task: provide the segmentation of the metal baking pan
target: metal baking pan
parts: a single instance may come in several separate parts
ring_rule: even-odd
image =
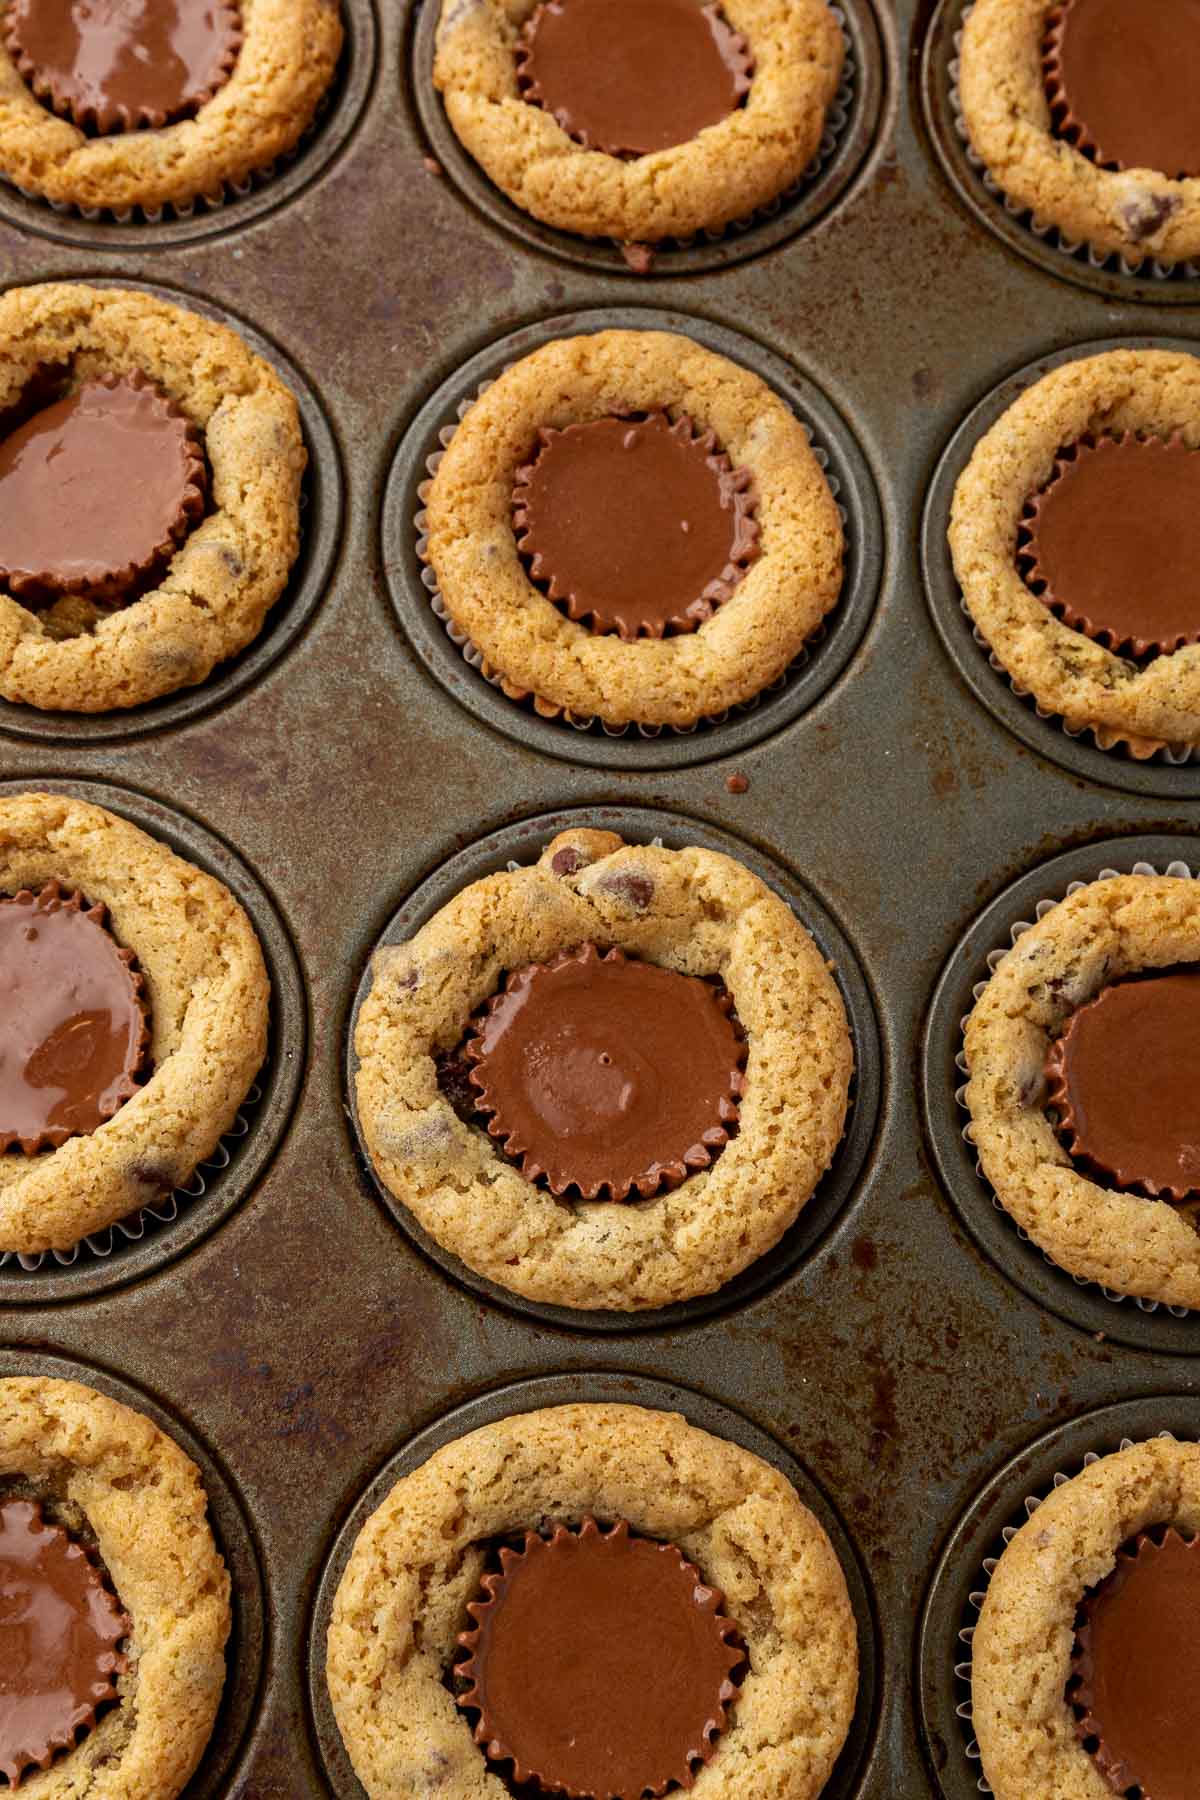
[[[177,702],[92,722],[0,710],[0,778],[83,787],[241,884],[273,962],[277,1011],[265,1111],[212,1190],[146,1240],[115,1245],[98,1284],[90,1265],[0,1272],[0,1369],[83,1368],[99,1386],[134,1396],[196,1445],[240,1598],[228,1705],[192,1799],[285,1800],[353,1793],[309,1669],[344,1529],[374,1483],[453,1431],[539,1396],[615,1390],[672,1402],[795,1463],[852,1550],[867,1678],[837,1800],[959,1800],[979,1776],[955,1710],[962,1542],[984,1542],[1022,1498],[992,1479],[1050,1432],[1077,1454],[1107,1444],[1111,1421],[1071,1421],[1112,1405],[1148,1431],[1200,1421],[1200,1347],[1188,1321],[1100,1324],[981,1228],[975,1169],[953,1151],[953,997],[992,943],[979,916],[1011,886],[1057,856],[1110,856],[1109,839],[1159,839],[1200,867],[1200,769],[1132,765],[1071,740],[1017,702],[951,615],[919,533],[939,463],[968,414],[1021,372],[1076,345],[1114,338],[1200,339],[1192,285],[1091,270],[1032,240],[953,162],[940,85],[956,3],[845,6],[860,74],[830,185],[735,240],[674,249],[640,278],[613,253],[525,229],[453,153],[427,85],[431,7],[347,0],[351,40],[332,103],[305,151],[272,181],[218,211],[162,225],[86,221],[0,195],[0,274],[6,284],[70,277],[146,283],[241,320],[301,383],[310,454],[305,560],[256,651]],[[347,1029],[356,989],[376,941],[516,838],[528,853],[566,810],[733,844],[832,931],[830,947],[870,1026],[854,1116],[875,1113],[835,1202],[797,1246],[716,1304],[629,1326],[539,1316],[493,1296],[428,1254],[373,1190],[347,1116]],[[829,639],[849,652],[794,705],[677,740],[547,740],[461,661],[440,663],[411,583],[412,436],[445,390],[550,320],[631,323],[642,308],[702,335],[731,334],[839,428],[858,484],[848,523],[870,577],[844,640]]]

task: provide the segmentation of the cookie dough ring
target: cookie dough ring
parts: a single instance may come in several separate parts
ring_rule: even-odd
[[[552,342],[506,370],[470,407],[439,463],[427,500],[428,553],[446,610],[484,655],[485,673],[500,672],[510,693],[527,692],[570,712],[622,725],[633,722],[682,728],[754,697],[784,672],[841,594],[844,544],[840,514],[802,424],[760,377],[684,337],[662,332],[614,330]],[[750,469],[756,489],[762,551],[725,603],[693,633],[628,642],[572,621],[530,581],[519,555],[512,522],[513,484],[542,426],[564,427],[628,409],[681,411],[714,432],[733,465]]]
[[[15,1480],[19,1493],[40,1500],[65,1528],[90,1532],[134,1629],[126,1646],[131,1668],[117,1680],[120,1703],[65,1756],[43,1773],[31,1769],[20,1783],[21,1796],[39,1800],[175,1800],[191,1776],[212,1733],[226,1674],[224,1649],[230,1626],[230,1582],[207,1521],[207,1502],[197,1469],[183,1451],[145,1416],[75,1381],[20,1377],[0,1380],[0,1493]]]
[[[1039,226],[1052,223],[1073,243],[1083,242],[1134,261],[1180,262],[1200,255],[1200,178],[1173,179],[1155,170],[1105,170],[1052,131],[1051,111],[1044,84],[1043,48],[1048,16],[1057,0],[977,0],[964,21],[959,72],[959,91],[963,115],[974,148],[1005,195],[1031,212]]]
[[[698,1772],[696,1800],[739,1800],[751,1792],[784,1800],[816,1800],[850,1729],[857,1688],[857,1639],[845,1578],[826,1534],[783,1475],[740,1447],[688,1425],[681,1416],[630,1406],[579,1403],[514,1416],[459,1438],[398,1483],[361,1531],[336,1595],[328,1638],[327,1677],[335,1715],[357,1774],[372,1800],[400,1800],[433,1785],[450,1800],[502,1800],[506,1784],[489,1769],[443,1679],[484,1566],[483,1542],[549,1521],[626,1518],[637,1531],[676,1543],[723,1596],[747,1645],[750,1667],[713,1761]]]
[[[479,1274],[532,1300],[577,1308],[636,1310],[671,1304],[719,1289],[777,1242],[812,1195],[843,1134],[853,1050],[840,993],[815,944],[786,904],[737,862],[708,850],[626,846],[612,833],[575,830],[554,838],[536,865],[482,879],[456,896],[405,945],[379,950],[356,1030],[356,1095],[361,1127],[378,1176],[432,1237]],[[691,1175],[673,1190],[635,1204],[557,1199],[505,1161],[484,1129],[460,1120],[439,1090],[433,1054],[457,1046],[474,1011],[496,990],[505,971],[590,941],[615,946],[685,974],[723,977],[749,1041],[739,1131],[709,1169]]]
[[[434,77],[455,134],[490,178],[518,207],[550,226],[585,236],[640,242],[687,236],[749,216],[799,180],[820,146],[827,110],[837,91],[846,52],[841,32],[827,0],[723,0],[724,17],[749,40],[756,70],[745,105],[682,144],[629,160],[580,146],[548,112],[521,98],[514,57],[521,29],[538,0],[444,0],[437,30]]]
[[[1007,1212],[1060,1267],[1118,1293],[1200,1309],[1200,1239],[1190,1217],[1166,1203],[1104,1188],[1076,1169],[1045,1113],[1044,1061],[1050,1044],[1070,1015],[1106,985],[1128,974],[1200,961],[1200,882],[1170,877],[1132,875],[1094,881],[1056,905],[1003,958],[974,1009],[966,1028],[966,1056],[970,1077],[966,1090],[973,1142],[986,1177]]]
[[[57,636],[43,613],[29,610],[0,588],[0,697],[46,709],[91,713],[129,707],[197,683],[257,636],[269,609],[282,594],[299,547],[299,497],[306,456],[295,399],[274,370],[231,329],[141,292],[49,282],[0,296],[0,414],[17,400],[38,364],[69,365],[76,381],[108,371],[147,373],[203,433],[211,474],[210,510],[179,548],[158,588],[71,637]]]
[[[1200,448],[1200,358],[1177,352],[1122,349],[1070,362],[1052,371],[1024,392],[980,440],[954,491],[949,537],[956,575],[971,616],[1013,682],[1074,731],[1092,728],[1104,749],[1124,742],[1134,755],[1145,756],[1164,746],[1200,745],[1200,646],[1191,645],[1139,666],[1060,622],[1026,585],[1016,565],[1019,523],[1029,496],[1049,481],[1059,449],[1086,435],[1129,432],[1168,437],[1177,432],[1189,448]]]
[[[194,117],[160,128],[92,137],[39,102],[24,82],[0,40],[0,175],[21,189],[57,204],[117,211],[135,207],[150,211],[168,204],[182,207],[200,196],[219,201],[226,192],[295,147],[311,121],[336,67],[343,36],[338,0],[239,0],[245,38],[231,77]]]
[[[972,1722],[980,1747],[984,1772],[997,1800],[1112,1800],[1112,1790],[1076,1737],[1075,1717],[1065,1698],[1075,1634],[1075,1613],[1085,1590],[1101,1582],[1113,1570],[1119,1546],[1156,1524],[1173,1523],[1187,1536],[1200,1532],[1200,1446],[1154,1438],[1100,1459],[1048,1495],[1006,1548],[991,1579],[972,1643]]]
[[[0,1249],[19,1254],[64,1248],[153,1202],[185,1182],[229,1129],[266,1054],[270,982],[250,919],[223,885],[129,823],[95,806],[64,796],[30,793],[0,800],[0,895],[38,888],[53,877],[107,907],[113,935],[137,957],[151,1011],[152,1077],[100,1128],[30,1157],[14,1153],[0,1157]]]

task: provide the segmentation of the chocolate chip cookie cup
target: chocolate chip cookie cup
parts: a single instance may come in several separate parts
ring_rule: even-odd
[[[285,587],[298,551],[300,490],[306,459],[296,400],[272,367],[228,328],[139,291],[51,283],[8,292],[0,301],[0,430],[0,697],[47,711],[91,714],[126,709],[195,684],[257,637]]]
[[[802,423],[760,377],[689,338],[665,332],[604,330],[550,342],[506,369],[470,406],[452,433],[426,492],[421,549],[437,588],[432,599],[454,631],[480,654],[482,673],[543,715],[603,721],[605,728],[690,729],[701,720],[754,699],[784,675],[835,605],[843,587],[844,536],[839,508]],[[556,551],[529,528],[530,484],[550,483],[549,456],[561,463],[557,504],[579,513],[580,527]],[[655,435],[672,427],[677,453],[687,462],[686,430],[695,467],[693,482],[666,488]],[[619,545],[599,529],[609,502],[618,507],[625,532]],[[597,590],[606,590],[620,617],[596,608]],[[611,432],[611,456],[598,441]],[[572,605],[576,589],[592,597]]]
[[[97,7],[82,15],[63,0],[10,0],[0,26],[0,175],[24,193],[81,211],[156,215],[166,206],[184,212],[198,199],[217,204],[299,145],[333,79],[344,36],[337,0],[229,0],[184,12],[160,3],[126,13]]]
[[[1200,746],[1200,646],[1191,627],[1173,628],[1181,612],[1200,629],[1200,594],[1174,525],[1191,516],[1200,476],[1200,359],[1183,352],[1128,347],[1061,363],[1020,394],[978,442],[954,489],[948,540],[963,601],[986,645],[1018,693],[1031,695],[1041,712],[1060,718],[1067,732],[1090,731],[1098,746],[1143,760],[1163,754],[1177,761],[1192,757]],[[1072,599],[1050,588],[1030,549],[1039,511],[1064,487],[1064,465],[1089,463],[1091,491],[1076,476],[1074,509],[1067,521],[1058,573]],[[1106,543],[1129,575],[1142,574],[1138,592],[1127,597],[1135,615],[1109,616],[1104,609]],[[1132,476],[1105,487],[1104,472],[1117,461],[1135,464]],[[1162,598],[1170,618],[1158,616],[1156,596]]]
[[[1021,1800],[1033,1793],[1059,1793],[1085,1800],[1134,1791],[1169,1799],[1190,1793],[1200,1774],[1186,1671],[1194,1655],[1196,1574],[1193,1546],[1200,1531],[1200,1446],[1163,1435],[1101,1456],[1090,1453],[1077,1473],[1055,1476],[1052,1490],[1027,1502],[1028,1521],[1005,1532],[1006,1548],[985,1575],[981,1610],[970,1640],[971,1718],[984,1775],[997,1800]]]
[[[1165,268],[1200,257],[1200,143],[1189,98],[1194,71],[1200,67],[1200,34],[1193,9],[1185,5],[1142,9],[1132,0],[979,0],[964,14],[957,92],[964,129],[975,153],[1009,204],[1030,214],[1035,232],[1054,228],[1067,250],[1086,244],[1097,261],[1116,255],[1132,268],[1155,263]]]
[[[270,983],[250,920],[224,886],[134,826],[101,808],[65,796],[28,793],[0,799],[0,978],[6,1001],[0,1047],[0,1251],[30,1257],[47,1250],[63,1250],[187,1185],[233,1125],[266,1053]]]
[[[1037,922],[1015,934],[1011,950],[996,953],[991,979],[980,987],[965,1029],[963,1102],[970,1116],[969,1141],[1000,1204],[1055,1264],[1113,1294],[1191,1311],[1200,1306],[1200,1256],[1193,1216],[1200,1189],[1200,1166],[1195,1157],[1200,1032],[1194,994],[1200,965],[1200,885],[1182,863],[1160,876],[1139,863],[1137,873],[1105,874],[1039,906]]]
[[[515,5],[488,0],[470,8],[442,6],[432,75],[452,129],[471,157],[517,208],[551,227],[581,236],[641,245],[682,238],[747,218],[797,183],[816,156],[839,85],[846,47],[833,9],[821,0],[783,7],[774,0],[732,0],[726,7],[692,5],[689,0],[660,0],[626,14],[601,0],[522,0]]]
[[[85,1792],[115,1800],[176,1800],[198,1765],[214,1727],[226,1678],[225,1648],[231,1625],[230,1582],[207,1520],[207,1500],[197,1467],[177,1444],[145,1416],[78,1382],[35,1376],[0,1379],[0,1587],[7,1598],[0,1619],[5,1705],[0,1711],[0,1769],[10,1786],[49,1799]]]
[[[552,837],[535,865],[511,867],[455,890],[408,942],[383,944],[373,961],[354,1025],[353,1103],[361,1139],[382,1190],[441,1249],[506,1295],[571,1313],[632,1314],[715,1293],[778,1243],[814,1194],[843,1137],[854,1054],[841,993],[814,942],[784,901],[732,857],[702,848],[625,844],[615,834],[582,827]],[[507,1006],[515,973],[537,969],[532,995],[543,995],[555,958],[594,944],[605,988],[587,984],[563,1017],[524,1005],[512,1020],[513,1046],[528,1035],[533,1080],[512,1083],[522,1057],[493,1059],[493,1081],[469,1051],[502,988]],[[623,1032],[606,995],[612,949],[671,978],[660,1023],[669,1070],[658,1070],[635,1035]],[[517,1164],[527,1154],[545,1174],[528,1180]],[[696,1032],[671,1033],[683,1016],[693,1017]],[[552,1057],[543,1060],[536,1040],[555,1041]]]
[[[702,1795],[740,1795],[751,1766],[755,1781],[789,1800],[812,1800],[824,1790],[849,1731],[858,1689],[857,1634],[846,1579],[828,1534],[783,1474],[740,1446],[648,1406],[591,1403],[551,1407],[504,1417],[451,1441],[395,1484],[360,1529],[332,1603],[324,1672],[335,1716],[355,1771],[372,1800],[417,1790],[432,1774],[451,1797],[502,1786],[504,1745],[477,1726],[500,1711],[520,1767],[541,1761],[550,1791],[662,1792],[664,1768]],[[573,1657],[537,1660],[523,1699],[510,1680],[526,1635],[566,1626]],[[635,1560],[654,1568],[656,1595],[649,1606],[633,1572]],[[606,1764],[581,1772],[563,1761],[583,1751]],[[631,1762],[618,1776],[605,1760],[615,1744]],[[601,1584],[588,1582],[588,1565],[610,1558],[603,1563]],[[455,1676],[470,1656],[476,1707],[470,1679]],[[697,1573],[679,1585],[681,1564]]]

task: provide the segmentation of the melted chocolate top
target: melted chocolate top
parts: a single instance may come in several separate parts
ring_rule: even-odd
[[[21,1498],[0,1502],[0,1772],[14,1788],[28,1768],[47,1769],[55,1753],[72,1746],[79,1731],[95,1724],[97,1707],[116,1698],[115,1676],[127,1666],[116,1645],[131,1631],[131,1623],[81,1546],[60,1529],[43,1523],[38,1505]]]
[[[103,134],[146,126],[158,127],[193,114],[229,79],[241,41],[240,17],[232,0],[11,0],[5,23],[6,41],[21,74],[37,95],[81,125]]]
[[[717,5],[693,0],[545,0],[528,20],[521,37],[517,73],[524,97],[552,114],[565,132],[583,145],[613,155],[634,157],[682,144],[732,114],[750,87],[752,64],[745,38],[730,28]]]
[[[728,996],[704,981],[590,946],[511,974],[503,991],[492,1000],[467,1048],[479,1111],[489,1115],[488,1128],[531,1181],[543,1179],[556,1195],[574,1187],[586,1198],[625,1199],[634,1188],[644,1198],[710,1164],[736,1120],[743,1048]]]
[[[722,1598],[674,1546],[632,1536],[624,1521],[606,1533],[588,1519],[577,1533],[560,1526],[548,1540],[530,1531],[522,1552],[501,1549],[501,1574],[483,1577],[484,1597],[467,1608],[477,1624],[458,1639],[470,1655],[454,1672],[470,1684],[458,1705],[480,1711],[475,1737],[491,1759],[514,1761],[517,1781],[584,1800],[638,1800],[647,1791],[661,1793],[673,1781],[690,1788],[696,1764],[710,1761],[736,1689],[731,1676],[744,1654],[729,1640],[735,1629],[721,1614]]]
[[[1094,1759],[1115,1793],[1124,1794],[1137,1787],[1147,1800],[1194,1800],[1200,1792],[1200,1685],[1195,1676],[1200,1663],[1200,1547],[1168,1529],[1161,1545],[1143,1534],[1129,1551],[1120,1551],[1114,1572],[1084,1600],[1085,1621],[1078,1634],[1076,1668],[1081,1682],[1071,1698],[1084,1712],[1076,1728],[1082,1740],[1099,1739]]]
[[[1058,133],[1106,167],[1151,169],[1172,178],[1200,175],[1200,0],[1068,0],[1052,23],[1046,42],[1045,70],[1052,114]]]
[[[530,565],[531,578],[575,620],[589,619],[594,632],[618,632],[625,640],[697,629],[730,594],[759,550],[750,472],[733,469],[710,433],[698,438],[688,418],[673,422],[661,411],[645,416],[609,417],[560,429],[542,428],[534,461],[520,470],[512,504],[519,549]]]
[[[1200,454],[1178,441],[1142,440],[1130,436],[1079,442],[1059,458],[1050,484],[1030,501],[1022,528],[1028,543],[1020,554],[1027,578],[1043,600],[1073,628],[1114,648],[1142,656],[1200,641]]]
[[[96,600],[125,596],[170,557],[203,511],[206,477],[196,431],[174,406],[147,378],[105,375],[37,412],[0,443],[0,578],[19,598],[33,603],[71,592]]]
[[[137,1090],[134,1077],[143,1060],[148,1034],[141,994],[142,978],[131,970],[132,953],[119,947],[106,928],[104,907],[85,910],[79,895],[66,896],[55,882],[35,896],[27,891],[0,902],[0,1149],[19,1145],[27,1154],[94,1130]]]
[[[1050,1103],[1060,1111],[1060,1127],[1072,1151],[1121,1187],[1180,1202],[1200,1195],[1200,966],[1115,982],[1072,1015],[1062,1036],[1052,1045],[1047,1063]]]

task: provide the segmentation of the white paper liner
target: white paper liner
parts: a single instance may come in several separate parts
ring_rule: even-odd
[[[764,697],[782,691],[791,679],[807,666],[813,653],[827,637],[827,616],[818,624],[787,669],[748,700],[684,726],[647,725],[632,721],[624,725],[611,724],[593,715],[575,714],[562,707],[548,713],[540,710],[532,694],[518,701],[505,694],[511,705],[555,724],[586,732],[597,727],[609,738],[627,737],[634,733],[646,740],[688,736],[701,728],[712,728],[753,711]],[[436,574],[428,560],[428,517],[425,508],[431,481],[423,481],[416,491],[421,505],[413,520],[421,582],[428,592],[431,609],[468,665],[495,689],[503,694],[505,673],[487,666],[484,654],[454,622],[438,587]],[[453,418],[439,427],[436,436],[442,448],[425,457],[425,466],[432,479],[458,426],[479,398],[495,384],[496,376],[482,382],[472,395],[458,401]],[[842,487],[839,477],[829,469],[829,454],[815,439],[807,420],[799,418],[814,457],[823,471],[842,523],[844,540],[849,540],[848,514],[838,498]],[[841,602],[841,595],[830,612],[835,614]],[[502,373],[516,365],[512,362],[505,364]]]
[[[218,211],[230,202],[245,198],[265,186],[293,165],[305,151],[323,124],[343,77],[343,60],[347,52],[344,48],[328,88],[319,100],[313,115],[294,147],[236,182],[221,182],[219,191],[176,203],[168,201],[157,207],[132,206],[119,208],[84,207],[68,202],[51,200],[37,190],[23,187],[0,170],[0,184],[19,194],[26,200],[62,216],[79,218],[89,223],[144,224],[153,225],[192,218],[198,214]]]
[[[204,1197],[209,1189],[205,1176],[218,1174],[230,1165],[233,1147],[249,1132],[253,1110],[262,1098],[262,1090],[255,1082],[248,1091],[229,1130],[223,1135],[212,1155],[199,1164],[187,1183],[175,1189],[163,1199],[145,1207],[97,1233],[89,1234],[68,1249],[26,1253],[0,1251],[0,1268],[34,1274],[49,1263],[68,1268],[88,1256],[104,1259],[120,1249],[124,1242],[135,1242],[142,1238],[150,1221],[162,1224],[172,1223],[182,1211]]]
[[[988,1587],[1000,1559],[990,1556],[983,1559],[979,1572],[979,1586],[969,1593],[968,1606],[976,1616],[981,1612]],[[972,1729],[972,1703],[969,1698],[957,1704],[956,1715],[964,1725],[965,1755],[973,1763],[981,1763],[981,1753]],[[954,1676],[970,1688],[972,1677],[971,1649],[975,1628],[973,1624],[960,1627],[957,1640],[966,1648],[966,1659],[954,1664]],[[1074,1476],[1059,1470],[1053,1475],[1051,1488],[1024,1498],[1023,1506],[1027,1519],[1032,1516],[1051,1492],[1067,1484]],[[1108,1452],[1088,1451],[1084,1456],[1077,1474],[1101,1460]],[[1006,1548],[1017,1534],[1020,1526],[1009,1524],[1001,1529]],[[990,1794],[994,1791],[981,1771],[976,1784],[980,1794]],[[1129,1450],[1137,1440],[1126,1437],[1120,1440],[1119,1450]],[[1165,1430],[1154,1435],[1158,1438],[1176,1442],[1176,1434]]]
[[[977,1160],[976,1174],[996,1209],[1008,1217],[1019,1239],[1038,1252],[1049,1266],[1069,1275],[1077,1286],[1090,1289],[1114,1305],[1134,1304],[1140,1312],[1152,1314],[1162,1309],[1173,1318],[1183,1319],[1195,1316],[1191,1309],[1118,1292],[1065,1269],[1035,1243],[1030,1234],[1013,1219],[987,1180],[981,1165]],[[1078,880],[1069,884],[1063,896],[1038,899],[1035,909],[1036,920],[1018,920],[1010,926],[1010,942],[989,950],[986,959],[989,971],[994,973],[998,965],[1021,936],[1053,910],[1064,899],[1094,883]],[[1161,875],[1184,879],[1200,879],[1200,874],[1183,861],[1172,861],[1163,871],[1144,861],[1137,861],[1128,872],[1104,867],[1095,880],[1113,879],[1124,873],[1154,876]],[[966,1089],[969,1072],[965,1050],[965,1034],[970,1017],[968,1012],[959,1023],[964,1042],[956,1054],[955,1063],[965,1080],[955,1091],[956,1104],[967,1113]],[[978,1003],[989,984],[990,977],[973,984],[973,1000]],[[973,1125],[967,1122],[961,1133],[964,1142],[974,1149]]]
[[[1000,204],[1008,215],[1049,247],[1070,260],[1083,261],[1097,271],[1118,271],[1125,276],[1163,281],[1200,280],[1200,261],[1163,262],[1150,256],[1131,259],[1119,252],[1100,249],[1083,240],[1070,238],[1054,222],[1041,220],[1032,209],[1008,196],[973,147],[963,113],[959,88],[960,56],[963,28],[975,7],[971,3],[963,8],[959,27],[953,37],[954,55],[949,64],[949,98],[955,133],[962,142],[966,159],[988,196]]]
[[[1071,740],[1090,739],[1092,745],[1106,755],[1115,755],[1139,765],[1155,764],[1177,767],[1200,763],[1200,746],[1166,744],[1145,757],[1134,757],[1124,736],[1107,727],[1099,726],[1070,727],[1058,713],[1042,706],[1029,691],[1018,683],[998,657],[974,619],[965,599],[960,594],[960,607],[970,623],[974,640],[986,657],[992,669],[1002,677],[1015,696],[1024,702],[1029,702],[1037,718],[1056,726]]]
[[[681,237],[670,236],[646,245],[651,253],[666,250],[688,250],[699,244],[718,243],[731,236],[739,236],[776,217],[812,187],[836,154],[854,107],[859,77],[854,45],[844,11],[835,5],[830,8],[842,36],[844,59],[839,86],[827,109],[820,143],[811,161],[795,182],[745,217]],[[612,240],[618,250],[626,247],[620,240]]]

